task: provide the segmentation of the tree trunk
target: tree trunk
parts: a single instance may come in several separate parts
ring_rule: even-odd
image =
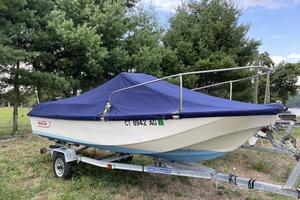
[[[12,131],[13,136],[17,133],[18,129],[18,106],[16,101],[15,100],[13,107],[13,133]]]
[[[37,85],[37,89],[36,87],[38,101],[37,103],[41,103],[43,101],[42,96],[41,88],[38,86]]]
[[[72,91],[73,95],[72,93],[73,96],[77,96],[78,93],[76,92],[78,91],[77,88],[73,88],[73,93]]]
[[[14,78],[13,83],[14,81],[13,87],[14,85],[14,96],[13,113],[13,129],[12,134],[13,136],[17,133],[18,129],[18,110],[20,94],[19,87],[19,73],[20,63],[18,60],[17,64]]]

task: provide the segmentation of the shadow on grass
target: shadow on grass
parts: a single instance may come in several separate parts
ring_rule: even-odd
[[[190,184],[187,177],[180,177],[170,176],[158,174],[152,174],[140,172],[136,172],[123,170],[113,170],[101,168],[87,164],[83,163],[78,164],[74,165],[73,170],[74,174],[73,175],[73,180],[81,179],[83,177],[89,177],[93,178],[93,184],[99,184],[99,179],[101,182],[101,186],[109,187],[110,188],[114,188],[117,190],[125,186],[129,188],[133,187],[137,187],[141,190],[147,191],[151,191],[155,187],[158,191],[162,192],[166,192],[167,185],[174,181],[178,181],[185,185]],[[136,159],[132,160],[134,164],[144,162],[140,160],[143,158]]]
[[[12,133],[12,127],[1,127],[0,125],[0,140],[2,139],[6,139],[12,137],[22,137],[27,134],[32,132],[31,127],[29,126],[19,127],[18,131],[14,136]]]

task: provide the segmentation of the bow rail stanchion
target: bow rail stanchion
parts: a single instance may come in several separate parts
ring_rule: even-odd
[[[270,78],[271,72],[270,69],[267,73],[266,81],[265,96],[264,102],[265,104],[270,103]]]
[[[258,102],[258,93],[259,87],[258,89],[259,85],[259,77],[256,77],[254,81],[255,86],[254,91],[254,103],[257,104]],[[257,69],[256,71],[257,75],[259,75],[259,71]]]
[[[232,100],[233,84],[233,82],[231,81],[229,82],[230,86],[230,90],[229,99]]]
[[[180,83],[180,105],[179,112],[182,112],[183,108],[183,79],[182,75],[179,75]]]

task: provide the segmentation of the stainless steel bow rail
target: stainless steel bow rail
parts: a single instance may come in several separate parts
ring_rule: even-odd
[[[230,99],[232,99],[232,84],[236,82],[252,79],[256,79],[256,84],[258,84],[258,77],[265,75],[266,75],[267,82],[266,80],[265,99],[265,103],[269,103],[270,101],[270,81],[271,69],[263,66],[246,66],[242,67],[237,67],[227,68],[208,70],[201,71],[197,71],[182,73],[172,75],[161,78],[156,79],[127,87],[116,90],[112,92],[107,102],[107,104],[102,114],[102,118],[104,117],[105,113],[109,112],[110,109],[112,105],[112,99],[115,94],[122,92],[139,87],[150,84],[165,80],[167,80],[175,78],[179,78],[180,85],[179,86],[179,95],[180,99],[178,112],[184,111],[183,110],[183,77],[189,75],[196,75],[210,73],[222,72],[229,71],[234,71],[250,69],[253,70],[259,70],[268,71],[265,73],[260,73],[262,74],[257,73],[257,75],[229,81],[227,81],[202,87],[200,88],[196,88],[193,90],[198,90],[216,86],[224,84],[230,84]],[[257,92],[256,90],[256,94],[257,96]]]
[[[182,163],[165,161],[167,160],[156,159],[154,163],[146,165],[129,164],[121,161],[131,161],[134,155],[126,154],[116,154],[110,157],[99,159],[92,158],[80,155],[81,148],[77,152],[69,146],[60,144],[41,149],[41,153],[45,153],[47,152],[51,154],[53,158],[53,162],[54,172],[57,177],[64,178],[66,179],[71,177],[71,166],[77,163],[87,163],[99,167],[109,169],[117,169],[140,172],[181,176],[198,178],[226,182],[235,185],[251,189],[255,189],[268,192],[275,193],[292,197],[298,198],[300,197],[300,193],[299,189],[295,188],[299,176],[300,168],[300,161],[298,161],[287,182],[283,185],[274,184],[260,181],[250,178],[244,178],[231,174],[226,174],[218,172],[199,163],[193,162],[188,162]],[[84,147],[85,150],[88,147]]]
[[[232,100],[233,88],[233,83],[249,80],[251,80],[255,79],[256,83],[258,83],[256,79],[267,74],[268,73],[261,73],[256,75],[243,78],[227,81],[222,82],[209,85],[196,88],[192,89],[193,90],[195,91],[202,90],[210,88],[219,86],[229,84],[230,88],[229,99]],[[257,91],[255,91],[256,95],[257,97]]]

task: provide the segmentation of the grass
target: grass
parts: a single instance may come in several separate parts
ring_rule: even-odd
[[[112,171],[82,164],[75,167],[75,173],[72,180],[68,181],[64,181],[53,177],[50,155],[39,155],[38,148],[51,144],[47,141],[36,137],[29,136],[6,143],[0,143],[1,147],[0,152],[0,165],[1,169],[0,174],[0,199],[69,199],[73,198],[78,199],[141,199],[157,199],[162,197],[166,199],[172,199],[184,196],[189,196],[190,185],[186,178],[143,174],[140,173],[117,170]],[[141,157],[137,157],[137,161],[140,162]]]
[[[9,108],[5,107],[6,108],[0,108],[0,138],[6,135],[10,135],[12,132],[13,116],[12,118],[13,108]],[[28,119],[27,113],[29,112],[29,108],[19,108],[18,118],[19,128],[18,134],[20,135],[21,134],[30,132],[31,128],[30,127],[29,117]]]
[[[120,170],[111,170],[103,169],[85,164],[80,164],[74,167],[74,174],[71,180],[65,181],[54,177],[52,170],[52,158],[48,155],[43,155],[39,154],[39,148],[47,146],[53,142],[28,134],[21,138],[11,141],[0,141],[0,200],[13,199],[290,199],[287,197],[246,189],[242,190],[235,186],[226,183],[218,182],[216,189],[214,182],[193,178],[132,172]],[[287,178],[294,161],[283,156],[276,156],[266,153],[255,153],[249,150],[237,150],[220,159],[209,161],[204,164],[215,167],[220,171],[271,182],[283,183]],[[151,161],[151,159],[141,156],[136,156],[133,161],[135,163],[143,163]],[[91,156],[96,155],[103,154],[103,152],[96,150],[91,150],[84,153]],[[263,162],[268,158],[268,163]]]
[[[242,189],[227,183],[209,181],[200,179],[183,177],[132,172],[120,170],[109,170],[96,167],[85,164],[79,164],[74,167],[74,174],[71,180],[65,181],[54,177],[52,170],[52,158],[48,155],[42,155],[38,152],[40,148],[49,146],[52,142],[32,135],[28,133],[12,141],[0,141],[0,200],[15,199],[116,199],[214,199],[247,199],[252,200],[267,199],[288,200],[288,197],[262,192],[255,190]],[[286,181],[295,163],[293,160],[285,156],[242,149],[239,149],[219,159],[208,161],[204,163],[207,166],[215,168],[219,171],[226,173],[230,173],[259,180],[282,184]],[[11,123],[10,118],[10,109],[0,109],[0,120],[3,126]],[[20,109],[20,124],[28,127],[29,121],[26,115],[28,109]],[[151,159],[143,156],[135,156],[133,162],[137,164],[151,162]],[[92,149],[84,153],[90,156],[97,156],[106,154],[108,153]],[[300,129],[295,128],[292,133],[300,140]]]
[[[260,160],[255,160],[251,162],[251,169],[255,170],[259,172],[268,173],[272,170],[273,166],[272,165],[272,161],[264,159]]]

